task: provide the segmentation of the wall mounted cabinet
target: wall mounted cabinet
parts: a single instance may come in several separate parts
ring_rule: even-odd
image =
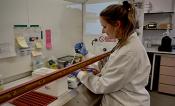
[[[165,12],[172,12],[173,10],[173,6],[174,0],[145,0],[145,6],[146,4],[145,9],[145,13],[150,13]]]

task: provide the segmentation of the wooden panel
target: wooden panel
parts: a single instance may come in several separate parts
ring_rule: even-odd
[[[175,86],[168,85],[160,84],[159,85],[159,92],[167,93],[171,94],[175,94]]]
[[[162,75],[166,75],[175,76],[175,67],[172,67],[160,66],[160,74]]]
[[[175,66],[175,57],[169,56],[161,56],[161,61],[160,65],[167,66]]]
[[[170,76],[160,75],[159,82],[160,83],[166,84],[175,85],[175,77]]]

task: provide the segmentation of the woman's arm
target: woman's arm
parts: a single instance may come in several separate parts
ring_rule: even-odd
[[[108,93],[112,92],[117,91],[124,87],[126,83],[130,80],[131,76],[134,72],[135,71],[135,67],[137,60],[136,62],[136,57],[135,53],[128,53],[126,54],[119,54],[111,56],[106,66],[102,69],[101,76],[91,75],[85,74],[85,73],[81,71],[77,76],[80,80],[88,89],[97,94],[101,94]]]

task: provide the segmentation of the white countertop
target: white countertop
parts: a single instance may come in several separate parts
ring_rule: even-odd
[[[81,106],[85,103],[84,102],[81,104],[78,103],[81,101],[82,97],[83,94],[86,99],[84,100],[89,100],[87,106],[89,106],[89,104],[93,104],[100,98],[94,97],[96,98],[86,98],[87,94],[87,88],[82,84],[76,88],[74,89],[68,89],[68,81],[67,83],[68,77],[66,76],[62,77],[43,86],[37,89],[35,89],[35,91],[43,93],[49,95],[57,97],[58,98],[47,106],[62,106],[71,100],[77,100],[72,98],[77,97],[78,97],[79,102],[74,102],[77,103]],[[20,79],[9,83],[4,85],[4,88],[5,90],[27,82],[33,80],[31,79],[38,78],[40,76],[47,74],[51,72],[53,72],[53,70],[48,69],[44,68],[42,68],[40,69],[35,70],[35,72],[32,72],[32,76],[30,76],[23,78]],[[3,106],[15,106],[7,102],[3,104],[0,105]],[[73,104],[69,105],[71,106]],[[76,104],[75,104],[76,106],[78,105]]]
[[[72,90],[67,90],[67,91],[62,93],[61,95],[60,92],[58,96],[57,94],[58,99],[53,102],[47,106],[61,106],[68,102],[69,101],[73,98],[78,95],[78,91],[75,89]],[[10,88],[26,82],[32,80],[32,76],[28,76],[30,77],[27,77],[17,80],[13,82],[11,82],[7,84],[4,85],[4,89],[9,89]],[[1,106],[15,106],[11,104],[7,102],[7,103],[2,104]],[[58,91],[63,91],[60,89],[58,89]]]
[[[23,78],[9,83],[8,83],[4,85],[4,89],[8,89],[18,85],[29,81],[32,80],[32,76],[30,76]]]
[[[85,89],[84,89],[83,85],[81,85],[77,88],[73,89],[70,89],[62,90],[66,88],[65,83],[67,82],[67,78],[66,80],[67,77],[64,77],[57,80],[59,81],[55,84],[59,86],[59,87],[54,86],[51,85],[51,89],[53,90],[53,86],[54,87],[56,87],[56,91],[54,91],[54,94],[56,94],[51,96],[55,96],[58,97],[57,100],[56,100],[48,105],[49,106],[62,106],[67,103],[71,100],[76,97],[78,97],[79,94],[81,98],[82,97],[81,94],[85,93],[85,94],[87,93],[83,90],[87,90]],[[8,89],[10,88],[26,82],[32,80],[33,78],[32,76],[28,76],[30,77],[23,78],[10,83],[4,85],[4,89]],[[49,90],[44,88],[44,87],[49,85],[50,86],[49,84],[46,85],[36,90],[37,91],[51,95],[52,93],[53,95],[53,91],[52,92],[46,90]],[[94,104],[99,98],[95,98],[97,97],[93,98],[88,98],[87,100],[91,101],[90,104]],[[0,105],[3,106],[15,106],[7,102],[3,104]],[[61,87],[60,85],[61,82]],[[59,82],[59,85],[58,84]]]
[[[175,55],[175,49],[172,50],[172,52],[170,52],[158,51],[158,48],[157,48],[153,47],[155,48],[146,48],[147,53],[148,52],[160,54],[168,54]]]

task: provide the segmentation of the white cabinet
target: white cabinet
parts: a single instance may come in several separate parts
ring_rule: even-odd
[[[173,10],[173,8],[174,0],[145,0],[145,11],[146,9],[145,13],[149,13],[147,12],[151,13],[164,12],[172,12]]]

